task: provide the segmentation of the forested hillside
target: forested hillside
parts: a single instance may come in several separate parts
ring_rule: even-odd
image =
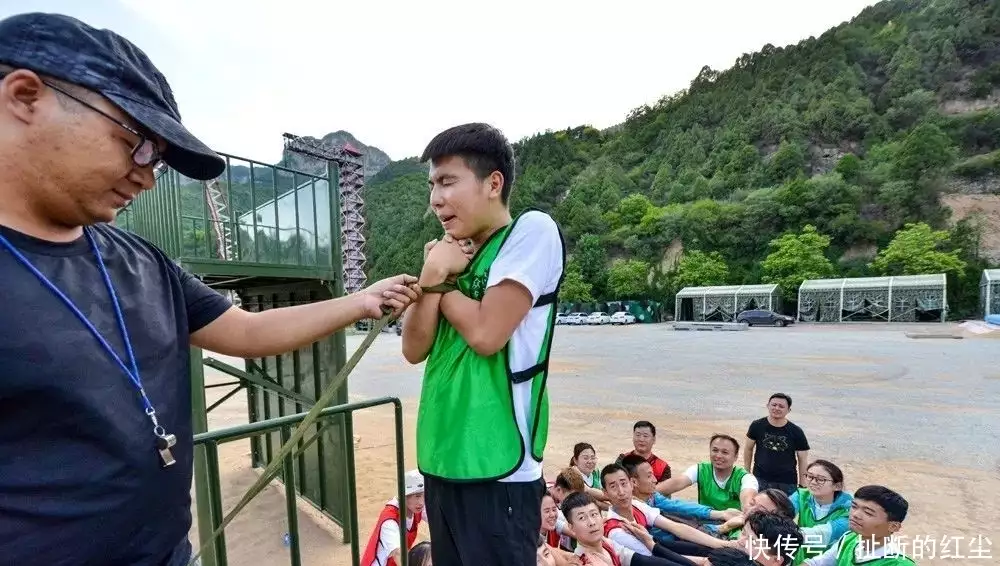
[[[789,300],[803,278],[948,271],[952,316],[970,315],[976,304],[979,273],[989,258],[980,246],[984,226],[974,216],[957,223],[941,200],[953,191],[1000,194],[1000,0],[895,0],[869,7],[850,22],[789,47],[764,46],[760,52],[742,55],[728,71],[704,68],[686,90],[630,112],[623,124],[604,133],[586,125],[538,135],[516,143],[518,166],[512,208],[536,207],[553,213],[565,232],[573,258],[562,298],[571,301],[647,298],[668,299],[683,285],[778,282]],[[426,169],[413,159],[390,164],[370,181],[367,192],[369,278],[420,270],[422,243],[440,234],[440,227],[427,210]]]

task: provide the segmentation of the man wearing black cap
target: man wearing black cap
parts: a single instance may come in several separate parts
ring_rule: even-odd
[[[122,37],[57,14],[22,14],[0,21],[0,529],[0,560],[3,564],[173,566],[189,561],[190,493],[192,465],[191,393],[188,378],[190,344],[225,354],[251,358],[277,354],[304,346],[360,319],[380,316],[383,305],[399,313],[420,295],[414,276],[402,275],[383,280],[358,293],[323,303],[252,313],[239,310],[142,239],[106,224],[137,195],[154,187],[154,171],[167,165],[196,180],[212,179],[224,171],[224,161],[184,128],[168,83],[142,51]]]

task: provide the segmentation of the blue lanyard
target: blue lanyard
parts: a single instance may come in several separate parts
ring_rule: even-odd
[[[163,427],[159,425],[154,408],[150,402],[142,385],[138,368],[121,309],[112,283],[95,240],[89,230],[85,228],[84,233],[96,258],[98,266],[112,301],[117,321],[131,366],[130,370],[106,340],[72,301],[42,273],[18,250],[0,232],[0,243],[47,287],[51,291],[66,304],[66,305],[88,329],[129,378],[136,387],[141,397],[145,412],[152,422],[154,435],[162,439],[167,436]]]

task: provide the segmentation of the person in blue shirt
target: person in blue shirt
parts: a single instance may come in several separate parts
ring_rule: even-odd
[[[725,521],[740,516],[741,512],[737,509],[718,511],[704,505],[694,502],[668,498],[656,491],[656,479],[651,466],[647,460],[637,455],[627,455],[622,460],[622,464],[633,484],[633,497],[658,509],[661,513],[673,519],[700,527],[702,522],[709,521]],[[673,534],[651,525],[649,530],[655,541],[662,543],[677,540]]]

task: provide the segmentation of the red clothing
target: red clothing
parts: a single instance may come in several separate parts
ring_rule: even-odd
[[[611,558],[612,562],[612,566],[621,566],[621,561],[613,547],[606,542],[602,540],[602,546]],[[581,555],[581,563],[586,565],[592,564],[586,556],[587,555]]]
[[[638,524],[648,529],[649,525],[645,514],[638,509],[633,505],[631,508],[633,517]],[[622,522],[620,519],[612,518],[606,520],[604,524],[604,536],[608,537],[613,529],[621,527]]]
[[[382,525],[387,521],[395,521],[402,529],[403,525],[400,515],[400,510],[395,501],[391,501],[385,505],[370,536],[360,563],[363,566],[369,566],[376,561],[377,554]],[[407,552],[412,547],[418,533],[418,528],[422,518],[422,513],[415,513],[411,528],[407,531],[406,538],[407,542],[406,549],[401,549],[401,552]],[[389,557],[387,566],[397,566],[393,559]]]
[[[651,453],[649,457],[645,459],[651,466],[655,478],[658,483],[671,477],[671,469],[668,462]],[[630,455],[634,455],[635,451],[634,450],[627,453],[624,453],[619,456],[619,461],[625,457]]]
[[[560,548],[560,541],[561,537],[559,533],[554,529],[547,532],[546,535],[546,541],[549,546],[553,548]]]

